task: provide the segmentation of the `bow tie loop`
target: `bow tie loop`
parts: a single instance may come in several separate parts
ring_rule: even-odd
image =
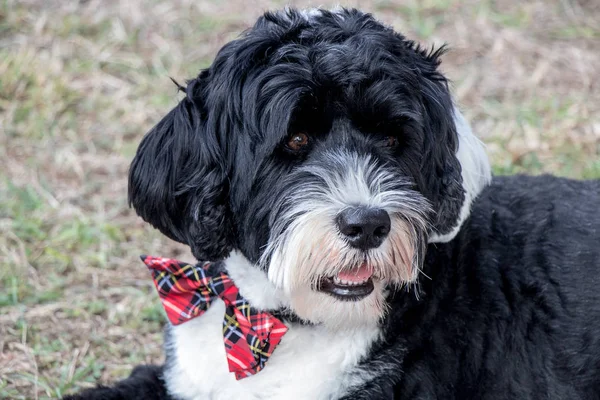
[[[238,380],[255,374],[261,370],[287,330],[286,326],[271,314],[253,309],[241,295],[227,273],[211,271],[211,263],[192,265],[180,261],[158,257],[142,256],[143,261],[151,271],[154,282],[169,320],[174,325],[178,325],[200,316],[206,311],[217,296],[224,301],[226,308],[223,323],[223,332],[225,349],[230,372],[233,372]]]

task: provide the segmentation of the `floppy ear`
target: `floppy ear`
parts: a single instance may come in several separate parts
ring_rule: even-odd
[[[440,63],[439,58],[444,51],[443,47],[435,51],[428,52],[416,46],[415,50],[421,57],[419,64],[420,91],[422,104],[424,137],[421,164],[421,190],[431,202],[434,213],[432,235],[439,235],[448,234],[458,223],[461,207],[465,198],[461,174],[461,166],[456,156],[458,145],[458,138],[453,118],[453,105],[445,77],[436,69]]]
[[[230,252],[233,238],[229,214],[227,178],[223,164],[221,150],[215,133],[206,128],[206,109],[202,101],[203,83],[201,74],[199,78],[189,82],[184,99],[171,111],[143,138],[130,168],[129,177],[129,203],[141,217],[170,238],[189,245],[196,259],[215,261],[226,257]]]
[[[422,190],[431,201],[435,215],[433,221],[433,228],[428,242],[446,242],[452,240],[469,214],[472,201],[490,181],[491,177],[489,162],[482,143],[473,134],[469,126],[454,104],[448,88],[447,80],[437,69],[440,63],[439,57],[445,52],[443,47],[427,54],[421,52],[428,65],[424,70],[421,92],[423,97],[425,136],[421,167],[423,184]]]

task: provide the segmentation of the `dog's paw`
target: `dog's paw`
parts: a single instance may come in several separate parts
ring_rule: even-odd
[[[145,365],[141,365],[134,368],[132,372],[128,378],[119,382],[113,387],[100,386],[72,395],[68,395],[62,400],[169,400],[162,378],[162,367],[158,366]]]

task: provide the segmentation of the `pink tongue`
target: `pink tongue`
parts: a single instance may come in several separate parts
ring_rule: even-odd
[[[372,271],[366,263],[361,265],[358,269],[350,271],[343,271],[339,273],[337,277],[341,280],[356,282],[360,282],[366,280],[372,276]]]

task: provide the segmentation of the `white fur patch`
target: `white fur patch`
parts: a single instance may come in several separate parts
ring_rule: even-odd
[[[307,21],[311,22],[317,17],[323,15],[323,8],[310,8],[306,9],[300,10],[300,12],[304,17]],[[330,12],[336,14],[341,18],[344,18],[343,9],[340,5],[336,5],[328,10]]]
[[[279,399],[283,400],[300,399],[328,399],[341,397],[350,387],[358,385],[373,376],[376,371],[361,371],[356,365],[367,355],[371,345],[380,333],[378,326],[364,326],[346,330],[333,331],[324,326],[311,326],[296,324],[288,324],[289,329],[272,355],[264,369],[255,375],[238,381],[228,370],[223,341],[222,324],[225,307],[223,302],[216,300],[205,314],[184,324],[172,327],[172,334],[167,351],[175,357],[165,372],[165,380],[170,394],[183,400]],[[253,306],[266,300],[265,292],[269,297],[274,289],[265,279],[255,275],[256,284],[251,282],[250,275],[264,274],[238,254],[227,261],[227,266],[234,265],[238,278],[246,273],[245,277],[235,282]],[[240,274],[243,268],[247,270]]]
[[[239,289],[242,296],[247,299],[254,308],[261,309],[277,309],[288,306],[288,302],[283,292],[275,287],[268,279],[266,273],[258,268],[252,265],[244,255],[237,251],[233,251],[226,261],[227,271],[231,278]]]
[[[459,145],[456,155],[461,166],[462,185],[465,192],[465,198],[460,211],[459,217],[454,227],[449,233],[441,235],[437,234],[430,235],[429,240],[430,243],[442,243],[451,241],[458,233],[463,223],[470,214],[472,202],[491,181],[491,167],[486,153],[484,144],[474,135],[469,124],[456,106],[454,109],[454,119],[458,135]]]

